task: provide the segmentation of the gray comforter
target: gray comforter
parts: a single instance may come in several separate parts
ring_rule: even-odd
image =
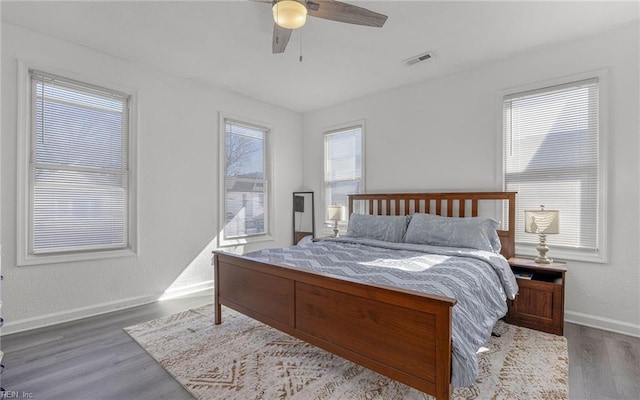
[[[266,249],[246,254],[247,257],[270,263],[283,264],[334,275],[355,278],[363,282],[400,287],[421,292],[455,298],[457,302],[453,309],[452,336],[452,384],[457,387],[473,385],[477,375],[477,350],[489,340],[494,323],[507,313],[506,298],[513,299],[519,288],[506,260],[501,256],[487,251],[400,243],[392,243],[367,239],[338,238],[316,242],[305,241],[296,246],[286,248]]]

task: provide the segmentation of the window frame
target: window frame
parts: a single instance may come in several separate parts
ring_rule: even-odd
[[[137,93],[132,89],[73,72],[31,62],[27,63],[19,60],[17,90],[18,103],[17,118],[18,149],[17,154],[17,213],[16,228],[17,266],[37,265],[136,256],[138,239],[137,234],[137,123]],[[31,201],[31,189],[33,184],[30,172],[34,136],[32,118],[32,88],[30,70],[35,70],[77,82],[88,87],[95,86],[129,95],[128,147],[127,228],[127,245],[123,248],[100,248],[88,250],[34,254],[30,249],[30,242],[32,234],[33,208]]]
[[[274,190],[273,173],[273,150],[274,146],[273,129],[271,125],[267,123],[249,118],[228,113],[219,112],[219,172],[218,176],[219,182],[219,214],[218,247],[237,246],[275,240],[273,236],[275,224],[274,204],[273,197]],[[265,168],[264,178],[265,184],[265,233],[237,236],[227,238],[225,234],[226,212],[226,127],[227,121],[231,121],[261,130],[265,132],[265,147],[264,151],[265,161],[264,160]]]
[[[361,134],[361,160],[360,193],[366,193],[366,129],[364,120],[352,121],[354,122],[344,123],[323,129],[323,159],[322,182],[322,202],[323,206],[321,211],[323,224],[321,231],[323,235],[333,235],[333,223],[327,219],[328,195],[328,189],[329,183],[335,181],[326,181],[327,174],[328,160],[327,156],[328,136],[353,129],[360,128]],[[345,230],[348,226],[349,215],[345,215],[345,220],[338,223],[340,229],[342,234],[346,233]],[[345,204],[347,214],[349,213],[348,204]]]
[[[603,69],[575,74],[563,77],[524,85],[504,90],[498,92],[496,98],[496,116],[498,136],[496,146],[499,150],[500,157],[497,157],[497,170],[501,172],[498,184],[505,190],[506,186],[504,156],[503,104],[506,96],[533,91],[542,91],[547,88],[571,84],[592,79],[598,79],[598,169],[597,218],[596,251],[587,251],[565,247],[554,247],[552,234],[547,238],[550,249],[549,254],[551,258],[561,260],[570,260],[597,263],[608,263],[607,220],[608,200],[608,138],[609,114],[608,105],[609,93],[608,70]],[[516,254],[528,257],[535,257],[539,254],[536,249],[536,245],[518,242],[516,237]],[[562,211],[560,217],[560,229],[562,229]]]

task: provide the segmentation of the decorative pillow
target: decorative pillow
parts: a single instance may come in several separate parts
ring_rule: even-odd
[[[456,247],[471,248],[499,253],[501,248],[501,244],[496,230],[499,226],[498,222],[493,219],[484,217],[447,217],[421,213],[417,213],[412,216],[405,235],[404,241],[408,243],[424,244]]]
[[[359,214],[354,214],[351,215],[346,236],[354,238],[365,238],[391,242],[402,242],[407,226],[408,217],[404,216],[386,216]]]

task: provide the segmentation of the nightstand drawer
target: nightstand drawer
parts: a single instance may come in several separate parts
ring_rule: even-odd
[[[509,309],[506,318],[506,322],[550,333],[562,335],[564,322],[564,292],[566,265],[555,263],[551,265],[536,264],[528,260],[522,259],[509,259],[510,264],[515,273],[529,275],[531,279],[516,279],[519,286],[519,293],[515,300],[509,302]]]
[[[562,335],[563,316],[562,307],[562,285],[541,281],[518,279],[518,284],[520,288],[519,294],[509,307],[508,322],[529,327],[547,332],[558,334]]]

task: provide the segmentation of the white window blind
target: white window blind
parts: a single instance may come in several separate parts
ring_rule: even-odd
[[[325,133],[325,168],[324,187],[325,211],[329,205],[337,204],[348,207],[348,194],[362,193],[363,187],[363,143],[362,126],[354,126]]]
[[[505,96],[503,106],[504,160],[504,172],[505,190],[517,191],[516,230],[516,240],[518,245],[533,246],[538,242],[538,235],[524,233],[524,210],[539,209],[541,204],[550,210],[560,210],[560,233],[547,238],[553,253],[563,249],[590,254],[597,254],[601,245],[598,233],[600,221],[599,204],[599,119],[598,78]]]
[[[129,96],[123,93],[83,83],[31,69],[30,73],[31,91],[31,154],[29,164],[29,253],[36,255],[88,251],[122,249],[128,246],[129,201],[128,172]]]
[[[269,129],[225,118],[225,130],[224,147],[225,151],[224,178],[225,191],[224,204],[224,239],[234,239],[252,236],[266,235],[268,231],[268,161],[267,143]]]

